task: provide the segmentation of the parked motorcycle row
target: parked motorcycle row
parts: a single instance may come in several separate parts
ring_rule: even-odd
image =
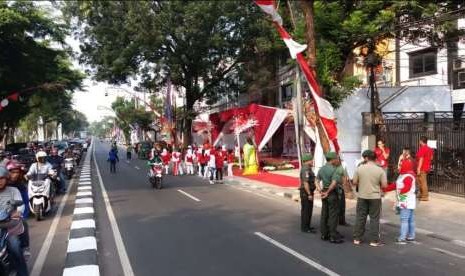
[[[37,221],[42,220],[54,210],[56,194],[67,192],[65,179],[71,180],[77,169],[90,141],[75,139],[65,141],[53,141],[45,143],[36,142],[8,144],[4,151],[0,151],[0,178],[3,182],[0,192],[7,195],[18,193],[15,199],[0,203],[0,275],[27,275],[26,255],[29,256],[29,237],[27,229],[27,216],[32,213]],[[21,248],[11,249],[12,237],[20,240],[16,243]]]

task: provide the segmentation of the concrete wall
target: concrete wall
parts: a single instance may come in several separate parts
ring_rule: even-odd
[[[338,128],[338,138],[341,148],[341,155],[347,164],[349,173],[351,176],[355,168],[355,163],[360,157],[362,149],[362,119],[361,112],[370,112],[370,101],[367,95],[367,89],[363,88],[354,92],[336,112]],[[383,112],[420,112],[443,111],[452,111],[451,95],[449,86],[417,86],[415,87],[410,87],[403,93],[388,104],[383,108]],[[391,87],[387,88],[379,88],[381,103],[400,88],[399,87]]]

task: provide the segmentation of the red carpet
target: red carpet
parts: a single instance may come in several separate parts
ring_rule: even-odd
[[[283,187],[299,187],[300,183],[298,178],[294,177],[276,174],[268,173],[269,172],[260,171],[259,174],[255,175],[251,175],[243,176],[241,172],[243,171],[238,168],[234,168],[233,171],[234,175],[240,176],[248,179],[259,181],[278,186]]]

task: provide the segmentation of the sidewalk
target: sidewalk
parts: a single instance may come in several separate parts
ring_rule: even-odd
[[[452,242],[465,248],[465,198],[456,197],[433,193],[430,193],[430,201],[426,202],[419,202],[415,212],[417,233],[445,241]],[[245,186],[249,188],[258,190],[287,198],[297,202],[301,200],[298,189],[294,187],[281,187],[264,182],[237,176],[233,179],[227,179],[228,184]],[[395,227],[400,227],[400,218],[394,212],[395,194],[391,191],[383,199],[382,223],[388,225]],[[355,218],[355,213],[356,199],[346,199],[346,217],[349,223],[353,225]],[[321,207],[321,200],[317,193],[315,196],[315,207]]]

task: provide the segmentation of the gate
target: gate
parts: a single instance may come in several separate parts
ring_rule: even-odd
[[[391,173],[390,178],[394,177],[393,172],[396,171],[398,159],[401,154],[404,147],[410,147],[413,157],[419,146],[419,138],[424,135],[430,140],[436,141],[436,149],[434,149],[434,157],[431,171],[428,176],[428,184],[430,191],[457,196],[465,197],[465,114],[460,114],[454,118],[453,112],[432,112],[428,113],[420,112],[385,112],[383,114],[386,133],[381,133],[391,151],[389,163]]]

